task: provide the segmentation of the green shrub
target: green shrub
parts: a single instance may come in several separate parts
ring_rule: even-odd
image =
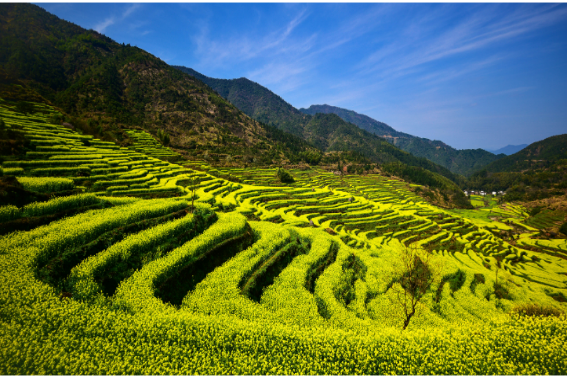
[[[279,179],[282,183],[294,183],[295,181],[291,174],[285,170],[280,168],[277,172],[277,175]]]

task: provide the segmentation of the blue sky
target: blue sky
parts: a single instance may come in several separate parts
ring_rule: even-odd
[[[528,144],[553,135],[567,133],[567,4],[254,4],[108,4],[66,4],[38,4],[51,13],[88,29],[94,29],[121,43],[129,43],[150,52],[170,64],[190,67],[210,77],[219,78],[246,77],[270,89],[297,108],[318,104],[327,104],[350,109],[386,123],[398,130],[422,137],[441,140],[457,149],[474,148],[497,149],[509,144]]]

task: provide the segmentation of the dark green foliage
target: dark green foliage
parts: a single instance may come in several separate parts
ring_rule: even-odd
[[[316,281],[326,268],[336,261],[337,253],[338,255],[339,246],[337,242],[332,242],[331,246],[327,254],[319,261],[318,261],[310,267],[306,275],[305,288],[313,294],[315,289],[315,283]]]
[[[462,287],[466,279],[466,273],[460,269],[457,272],[443,276],[440,283],[436,293],[435,302],[436,304],[440,302],[444,285],[448,283],[450,286],[451,292],[451,296],[458,290]],[[483,274],[475,274],[475,278],[471,284],[471,291],[475,292],[474,291],[477,284],[481,282],[484,283],[485,281]],[[433,308],[434,312],[440,313],[440,308],[437,304]]]
[[[423,285],[430,281],[432,274],[427,264],[423,262],[419,256],[415,255],[414,258],[414,262],[412,265],[411,271],[406,271],[399,279],[400,283],[404,290],[412,294],[415,298],[419,300],[425,293],[428,289]]]
[[[547,198],[564,194],[567,187],[567,134],[562,135],[554,136],[532,144],[517,153],[503,158],[488,165],[482,170],[472,175],[466,184],[467,187],[489,191],[506,190],[505,201],[530,201]]]
[[[210,78],[195,71],[193,69],[179,66],[172,66],[183,72],[195,77],[215,90],[218,94],[231,103],[247,115],[258,121],[271,126],[275,126],[282,130],[293,134],[297,136],[302,136],[302,131],[304,120],[304,115],[281,98],[266,88],[245,78],[234,79],[232,80]]]
[[[535,215],[531,216],[525,223],[529,226],[541,229],[551,228],[555,226],[556,222],[560,222],[564,220],[566,215],[564,211],[554,211],[547,209],[542,209],[544,210],[537,211]]]
[[[387,124],[377,121],[367,116],[359,114],[353,111],[332,106],[326,105],[312,105],[307,109],[303,108],[299,109],[300,112],[314,116],[316,113],[331,114],[336,114],[345,121],[356,125],[362,129],[379,136],[384,136],[388,135],[397,137],[402,136],[411,136],[408,134],[398,132]]]
[[[533,217],[534,216],[535,216],[539,213],[541,212],[542,208],[542,207],[537,206],[539,207],[534,207],[533,209],[529,211],[529,215]]]
[[[31,113],[34,113],[34,107],[33,103],[22,101],[21,101],[16,104],[15,112],[22,113],[22,114],[27,115]]]
[[[274,143],[276,146],[261,158],[265,163],[270,164],[272,159],[277,159],[278,153],[281,151],[287,156],[292,164],[296,164],[303,161],[309,164],[316,165],[321,161],[322,155],[322,151],[318,149],[305,140],[297,136],[260,122],[261,127],[266,131],[266,138]]]
[[[561,292],[552,292],[550,291],[546,294],[555,300],[559,302],[567,302],[567,297]]]
[[[341,280],[335,289],[334,294],[338,301],[342,303],[346,308],[355,298],[354,283],[359,279],[364,279],[367,268],[359,258],[352,253],[345,261],[342,266],[342,273]]]
[[[511,301],[512,297],[506,285],[499,281],[495,281],[494,286],[494,293],[497,299],[507,299]]]
[[[487,172],[519,172],[528,169],[532,169],[543,168],[550,165],[550,163],[563,159],[567,159],[567,133],[561,135],[553,136],[531,144],[527,147],[516,153],[494,162],[485,167]]]
[[[271,257],[256,268],[241,286],[241,293],[246,296],[259,303],[265,288],[273,284],[274,280],[292,261],[296,256],[307,253],[310,249],[310,245],[298,237],[298,235],[292,235],[292,240],[287,244],[273,254]]]
[[[559,229],[559,230],[563,235],[567,236],[567,222],[566,222],[564,223],[563,223]]]
[[[390,163],[382,165],[382,170],[390,174],[402,178],[407,181],[427,186],[433,188],[439,189],[442,195],[446,198],[457,207],[462,208],[473,208],[469,200],[464,194],[457,184],[447,178],[423,168],[408,165],[400,163]],[[428,190],[424,190],[422,194],[431,199],[434,199],[434,194]]]
[[[169,134],[160,129],[157,133],[158,138],[162,143],[164,146],[168,146],[170,143],[170,138]]]
[[[466,279],[466,275],[465,272],[459,269],[458,271],[451,275],[448,279],[448,281],[450,285],[451,290],[453,293],[460,289],[463,285]]]
[[[0,119],[0,155],[23,155],[27,151],[31,149],[29,140],[17,127],[13,126],[8,129],[4,120]],[[0,162],[2,160],[0,157]]]
[[[295,182],[294,178],[292,177],[290,173],[285,170],[281,168],[279,168],[277,172],[277,175],[279,179],[282,183],[291,183]]]
[[[16,178],[12,176],[2,176],[0,179],[0,206],[13,205],[21,208],[22,207],[33,202],[41,202],[48,201],[51,197],[47,194],[37,193],[26,190]]]
[[[485,283],[485,279],[484,275],[479,273],[475,273],[474,275],[474,279],[471,281],[470,288],[473,293],[475,293],[476,286],[480,283]]]

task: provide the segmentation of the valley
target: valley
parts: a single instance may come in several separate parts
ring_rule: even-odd
[[[482,150],[456,150],[444,143],[401,133],[385,124],[349,110],[327,105],[298,110],[268,89],[245,78],[230,80],[209,78],[189,68],[169,65],[150,53],[63,20],[32,4],[0,4],[0,374],[10,375],[566,375],[567,363],[564,344],[567,337],[567,135],[547,137],[505,157]]]
[[[12,319],[2,329],[2,368],[3,373],[98,374],[273,374],[467,374],[560,373],[565,371],[561,340],[565,337],[564,316],[530,317],[535,302],[537,314],[565,314],[567,254],[565,239],[552,238],[544,233],[549,224],[564,219],[544,212],[531,216],[523,205],[489,200],[475,210],[444,209],[430,204],[421,196],[426,188],[379,174],[339,174],[316,168],[287,170],[294,182],[283,183],[279,168],[214,167],[204,160],[186,161],[143,130],[125,130],[135,142],[126,148],[48,122],[58,110],[35,103],[36,113],[24,116],[4,101],[0,113],[6,128],[23,135],[31,150],[2,162],[2,182],[30,193],[51,196],[39,202],[0,206],[1,244],[0,267],[4,319]],[[400,301],[400,262],[407,253],[425,263],[433,280],[409,320]],[[477,363],[478,353],[506,356],[509,365],[496,358]],[[458,364],[450,364],[456,347],[462,358]],[[50,363],[53,354],[65,359],[65,363]],[[91,364],[84,364],[84,353],[89,353]],[[97,353],[87,352],[96,341]],[[424,356],[418,362],[407,354]]]

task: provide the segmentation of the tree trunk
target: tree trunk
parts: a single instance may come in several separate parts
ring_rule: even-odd
[[[415,313],[415,307],[414,307],[411,312],[412,313],[407,314],[406,317],[402,330],[405,330],[409,324],[409,323],[411,319]]]

